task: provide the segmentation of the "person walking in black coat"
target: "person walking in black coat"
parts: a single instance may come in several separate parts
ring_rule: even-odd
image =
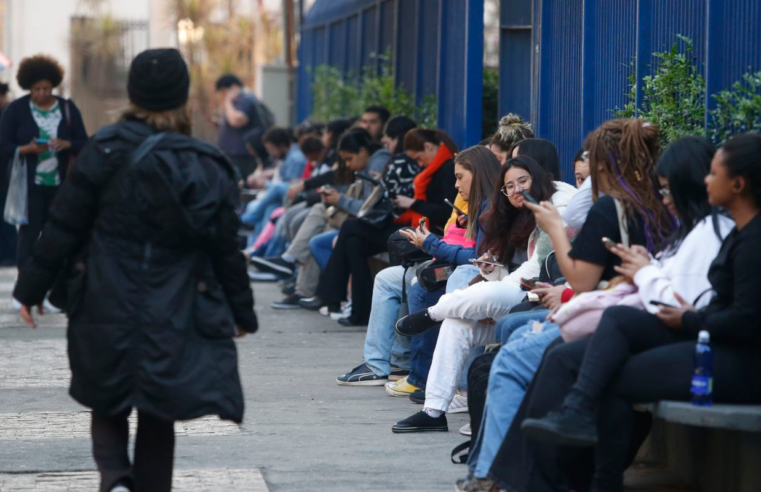
[[[189,87],[189,73],[178,51],[166,49],[144,51],[131,63],[128,90],[132,107],[120,122],[99,131],[82,153],[68,180],[61,187],[30,261],[21,270],[13,296],[22,303],[22,317],[34,327],[30,306],[39,305],[52,286],[51,302],[59,297],[59,289],[65,288],[65,308],[69,319],[68,338],[72,378],[70,393],[75,400],[92,409],[93,453],[101,475],[101,492],[123,487],[140,492],[171,490],[174,449],[173,422],[213,415],[240,423],[244,417],[243,398],[233,337],[258,330],[244,256],[237,250],[238,196],[234,168],[216,148],[190,137],[190,120],[185,106]],[[133,463],[128,456],[128,417],[133,408],[137,410],[138,426]]]
[[[61,185],[66,178],[73,156],[79,154],[87,143],[88,137],[81,115],[73,101],[53,95],[53,90],[62,83],[64,75],[63,69],[55,59],[41,54],[21,60],[17,75],[18,84],[22,89],[29,90],[29,94],[10,103],[3,113],[0,122],[0,156],[8,175],[16,152],[27,161],[28,202],[28,223],[18,229],[17,265],[21,266],[31,257],[33,245],[48,219],[50,206]]]

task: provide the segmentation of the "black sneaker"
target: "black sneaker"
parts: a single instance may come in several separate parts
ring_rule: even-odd
[[[367,323],[358,323],[354,321],[352,321],[350,316],[348,317],[344,317],[337,320],[337,323],[342,326],[346,327],[350,327],[367,326]]]
[[[294,281],[289,280],[284,282],[281,286],[281,290],[282,294],[288,296],[294,294],[296,291],[296,282]]]
[[[520,427],[526,436],[535,441],[579,447],[590,447],[596,445],[598,439],[596,423],[593,415],[584,413],[565,405],[559,410],[553,410],[541,419],[525,419]]]
[[[395,326],[396,333],[406,336],[414,336],[419,335],[441,323],[430,318],[427,309],[422,310],[404,317],[398,320]]]
[[[347,386],[383,386],[389,380],[388,376],[379,376],[373,373],[364,363],[349,372],[337,378],[336,381],[338,385]]]
[[[392,366],[391,368],[391,372],[389,375],[389,381],[397,381],[409,376],[410,372],[409,370],[402,369],[398,367]]]
[[[273,302],[271,306],[273,309],[280,310],[285,310],[300,309],[299,302],[303,297],[298,294],[294,293],[289,295],[283,300],[279,302]]]
[[[272,273],[283,276],[290,277],[294,275],[295,264],[286,261],[279,257],[270,257],[266,258],[260,257],[251,257],[251,264],[263,272]]]
[[[313,296],[315,297],[301,299],[299,302],[299,306],[304,309],[311,311],[319,311],[322,307],[327,305],[330,313],[336,312],[340,312],[341,308],[340,303],[328,303],[324,301],[318,296]]]
[[[425,402],[425,389],[419,389],[410,394],[409,398],[413,403],[420,404],[424,404]]]
[[[435,432],[448,432],[448,425],[446,415],[442,413],[438,418],[431,417],[422,410],[412,416],[395,424],[392,428],[392,432],[397,433]]]

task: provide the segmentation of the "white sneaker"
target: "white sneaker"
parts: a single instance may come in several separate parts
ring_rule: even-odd
[[[450,404],[449,408],[447,413],[451,414],[462,413],[468,413],[468,405],[467,398],[458,392],[455,396]]]
[[[328,308],[328,306],[324,306],[319,309],[319,314],[320,314],[324,316],[329,316],[330,314]]]
[[[47,298],[43,302],[43,313],[46,314],[60,314],[62,311],[51,304]]]
[[[14,298],[12,298],[12,300],[11,304],[13,309],[16,310],[20,311],[22,306],[20,302]]]
[[[460,428],[459,431],[460,434],[467,437],[471,437],[472,433],[471,426],[470,422]]]
[[[121,485],[116,485],[116,486],[112,488],[110,492],[131,492],[130,489],[125,486],[120,484]]]

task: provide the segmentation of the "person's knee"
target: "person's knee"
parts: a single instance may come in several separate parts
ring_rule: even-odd
[[[400,267],[390,267],[384,269],[376,275],[374,283],[374,289],[385,290],[383,291],[393,290],[398,287],[400,289],[403,281],[402,274],[399,270]]]

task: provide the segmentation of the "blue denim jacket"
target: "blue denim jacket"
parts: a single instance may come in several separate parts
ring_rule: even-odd
[[[478,253],[478,249],[484,237],[484,231],[482,227],[478,227],[475,248],[468,248],[458,245],[452,245],[445,243],[439,238],[432,234],[427,237],[422,246],[422,250],[438,260],[456,265],[464,265],[469,264],[469,260],[477,257]],[[480,217],[487,210],[489,205],[488,200],[480,205]]]
[[[293,144],[285,157],[284,161],[281,166],[279,172],[282,181],[286,183],[302,177],[307,160],[297,144]]]

